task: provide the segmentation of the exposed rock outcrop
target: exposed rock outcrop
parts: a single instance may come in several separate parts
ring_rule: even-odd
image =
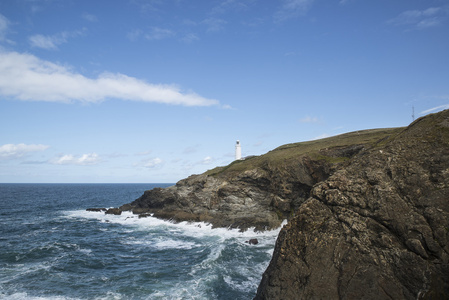
[[[243,231],[253,226],[257,230],[264,230],[279,227],[283,220],[292,216],[302,202],[308,198],[312,186],[328,176],[330,167],[324,160],[320,162],[312,161],[307,157],[303,157],[294,165],[258,166],[242,172],[230,175],[226,173],[214,176],[209,174],[195,175],[180,181],[174,186],[163,189],[158,188],[144,192],[143,196],[131,203],[119,208],[123,210],[131,210],[137,214],[152,213],[155,217],[177,221],[202,221],[210,223],[216,227],[226,227],[239,228]]]
[[[95,212],[105,212],[108,210],[105,208],[87,208],[86,211]]]
[[[295,216],[282,230],[278,238],[272,260],[263,277],[255,299],[449,299],[449,110],[438,114],[430,115],[417,120],[392,140],[354,156],[344,167],[337,170],[327,179],[315,185],[311,191],[311,197],[301,204]]]
[[[193,175],[179,182],[174,186],[162,189],[158,188],[147,191],[142,196],[131,203],[121,206],[119,210],[128,211],[144,216],[151,214],[155,217],[177,221],[202,221],[210,223],[216,227],[225,227],[238,228],[245,230],[252,227],[258,230],[265,230],[279,227],[284,220],[293,217],[301,204],[307,199],[313,186],[329,177],[340,165],[356,154],[370,148],[383,139],[387,139],[396,134],[399,129],[381,129],[364,131],[342,135],[338,138],[332,138],[309,142],[285,145],[261,156],[233,162],[229,166],[217,168],[200,175]]]
[[[122,212],[123,211],[118,208],[110,208],[106,210],[105,213],[106,214],[121,215]]]
[[[172,187],[147,191],[138,199],[117,209],[114,213],[130,210],[142,217],[151,215],[175,221],[206,221],[217,227],[264,230],[278,227],[285,218],[289,220],[278,236],[272,260],[263,277],[255,299],[449,299],[449,110],[419,119],[406,128],[368,130],[350,133],[317,141],[284,145],[264,155],[238,161],[180,181]]]

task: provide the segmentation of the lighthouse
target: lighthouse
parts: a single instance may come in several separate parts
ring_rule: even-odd
[[[242,159],[242,155],[240,141],[238,140],[236,141],[235,150],[235,160],[240,160]]]

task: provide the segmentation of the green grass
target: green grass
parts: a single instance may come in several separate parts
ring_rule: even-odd
[[[292,163],[305,155],[309,155],[312,159],[319,160],[323,159],[331,163],[339,163],[349,159],[345,157],[327,156],[321,150],[329,150],[347,147],[354,145],[363,145],[368,148],[382,145],[386,143],[393,137],[400,133],[405,128],[386,128],[384,129],[376,129],[356,131],[318,140],[288,144],[279,147],[263,155],[251,157],[245,160],[235,161],[226,166],[215,168],[206,172],[207,175],[215,176],[244,171],[267,165],[285,164]]]

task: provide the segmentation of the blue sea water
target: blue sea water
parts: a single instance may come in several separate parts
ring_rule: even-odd
[[[86,211],[88,207],[116,207],[134,200],[142,195],[145,190],[160,186],[165,187],[170,184],[0,184],[0,299],[249,299],[253,298],[262,275],[269,262],[279,230],[262,233],[256,233],[250,230],[243,233],[236,230],[213,229],[207,223],[173,223],[152,218],[140,218],[128,212],[118,216]],[[257,238],[260,244],[250,245],[244,242],[252,238]]]

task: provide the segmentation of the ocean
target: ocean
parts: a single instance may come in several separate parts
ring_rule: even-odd
[[[237,230],[215,229],[205,223],[174,223],[153,218],[140,218],[130,213],[119,215],[106,215],[101,212],[87,212],[85,208],[98,207],[116,207],[134,200],[142,195],[144,191],[156,187],[166,187],[171,184],[0,184],[0,299],[7,299],[234,299],[253,299],[262,275],[269,263],[279,230],[257,233],[251,230],[242,233]],[[246,241],[253,238],[259,239],[258,245],[249,245]]]

